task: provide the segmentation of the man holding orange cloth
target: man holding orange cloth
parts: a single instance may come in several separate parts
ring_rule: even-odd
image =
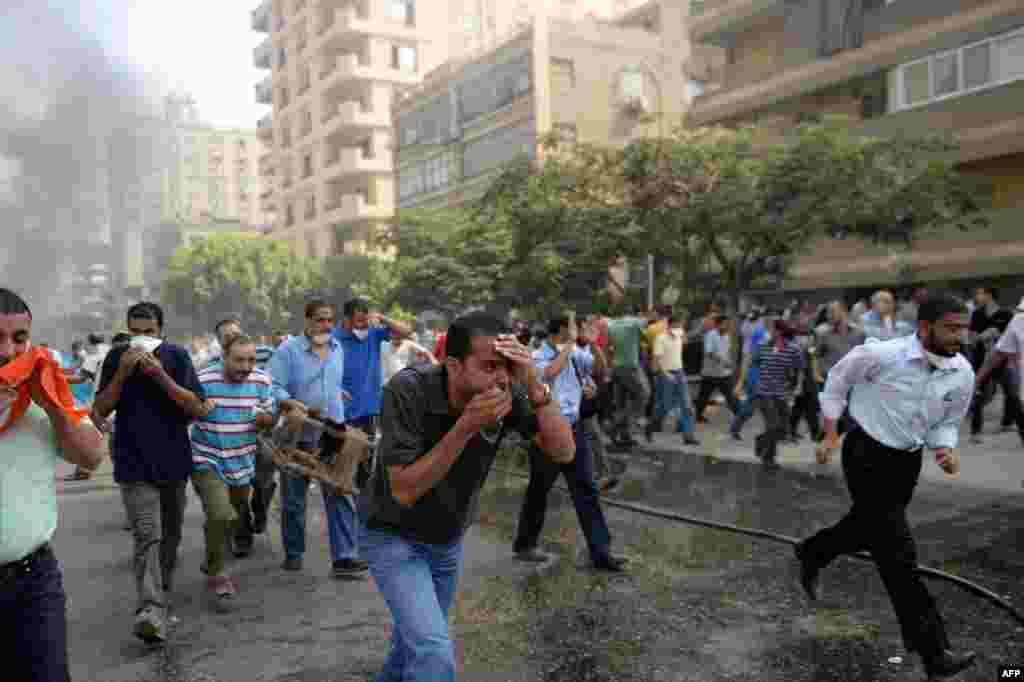
[[[102,436],[75,406],[66,377],[48,352],[31,344],[32,315],[28,306],[16,293],[0,287],[0,643],[11,679],[28,682],[64,682],[68,681],[66,601],[60,568],[50,543],[57,521],[56,471],[58,456],[85,469],[95,469],[107,454]]]

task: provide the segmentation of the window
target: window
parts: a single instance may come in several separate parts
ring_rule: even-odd
[[[936,97],[946,95],[955,92],[960,89],[959,82],[959,52],[954,52],[935,59],[933,63],[934,86],[933,90]]]
[[[904,68],[904,101],[909,105],[925,101],[929,98],[929,62],[925,61]]]
[[[1019,30],[968,45],[953,51],[937,54],[897,68],[895,72],[894,88],[890,92],[890,110],[904,109],[937,99],[959,95],[980,89],[994,87],[1024,78],[1024,31]]]
[[[415,26],[415,0],[389,0],[388,13],[390,19],[394,21],[401,22],[408,26]]]
[[[303,177],[306,178],[310,177],[313,173],[313,158],[311,153],[307,154],[303,157]]]
[[[416,48],[411,46],[406,46],[392,45],[392,68],[408,74],[415,74],[417,70],[417,59]]]
[[[994,41],[995,75],[997,80],[1004,81],[1024,77],[1024,33],[1019,33],[1013,36]]]
[[[644,92],[644,83],[643,72],[636,68],[631,68],[626,70],[622,73],[620,83],[622,99],[631,99],[643,97]]]
[[[306,234],[306,242],[307,258],[318,258],[319,256],[318,245],[316,237],[314,234]]]
[[[686,89],[688,98],[692,100],[703,95],[705,91],[705,83],[702,81],[691,79],[687,81]]]
[[[293,204],[289,203],[286,207],[285,214],[285,218],[286,226],[291,226],[295,224],[294,215],[294,209]]]
[[[964,86],[967,89],[983,86],[992,79],[991,56],[991,49],[989,43],[965,49],[963,54]]]

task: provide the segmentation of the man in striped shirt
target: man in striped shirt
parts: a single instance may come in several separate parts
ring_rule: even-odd
[[[755,400],[765,420],[765,432],[756,438],[755,452],[767,468],[779,468],[776,462],[778,443],[787,437],[794,389],[802,386],[802,374],[806,366],[803,352],[795,340],[795,329],[786,321],[778,320],[775,324],[773,339],[762,341],[753,351],[752,365],[759,368],[759,380],[755,390]]]
[[[272,380],[268,374],[256,368],[256,342],[250,337],[241,334],[227,337],[223,346],[223,362],[199,372],[199,380],[208,399],[217,406],[205,417],[196,420],[191,433],[193,457],[192,484],[202,501],[206,518],[206,556],[205,571],[208,575],[208,587],[220,609],[229,604],[237,588],[225,570],[226,544],[236,523],[248,524],[248,500],[255,471],[255,460],[258,449],[257,431],[273,426],[273,401]],[[235,551],[246,550],[250,547],[237,547]],[[248,536],[251,548],[251,532]]]

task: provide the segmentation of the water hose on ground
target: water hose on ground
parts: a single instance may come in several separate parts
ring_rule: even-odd
[[[701,518],[650,506],[602,497],[602,504],[651,517],[769,540],[795,546],[799,540],[783,534],[759,529],[748,528]],[[1019,623],[1024,625],[1024,614],[1002,597],[975,583],[960,577],[929,567],[918,564],[916,570],[920,575],[953,583],[968,592],[982,598],[1007,612]],[[867,551],[845,555],[862,561],[873,562],[871,555]],[[529,479],[528,474],[497,467],[493,467],[495,471],[506,474]],[[568,494],[568,490],[562,486],[555,486],[562,492]]]

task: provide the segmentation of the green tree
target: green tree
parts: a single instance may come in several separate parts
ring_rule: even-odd
[[[177,250],[171,260],[163,284],[162,299],[177,311],[210,330],[220,316],[230,313],[240,313],[249,331],[267,333],[279,329],[290,329],[301,315],[304,300],[311,291],[322,287],[324,282],[320,263],[295,257],[286,243],[244,236],[225,234],[214,235]]]
[[[680,129],[670,138],[638,140],[619,152],[604,152],[605,165],[574,161],[561,166],[578,176],[570,185],[585,190],[567,194],[566,202],[605,209],[618,203],[633,211],[631,221],[644,249],[664,259],[681,278],[682,287],[709,286],[708,272],[715,274],[719,287],[736,304],[742,291],[779,284],[792,260],[819,237],[856,237],[908,245],[927,230],[955,223],[966,229],[983,224],[989,189],[985,183],[958,174],[955,163],[957,145],[954,140],[931,136],[867,137],[858,135],[845,117],[827,117],[799,125],[780,140],[771,140],[758,128],[726,129],[722,128]],[[594,151],[587,151],[582,158],[593,158]]]

